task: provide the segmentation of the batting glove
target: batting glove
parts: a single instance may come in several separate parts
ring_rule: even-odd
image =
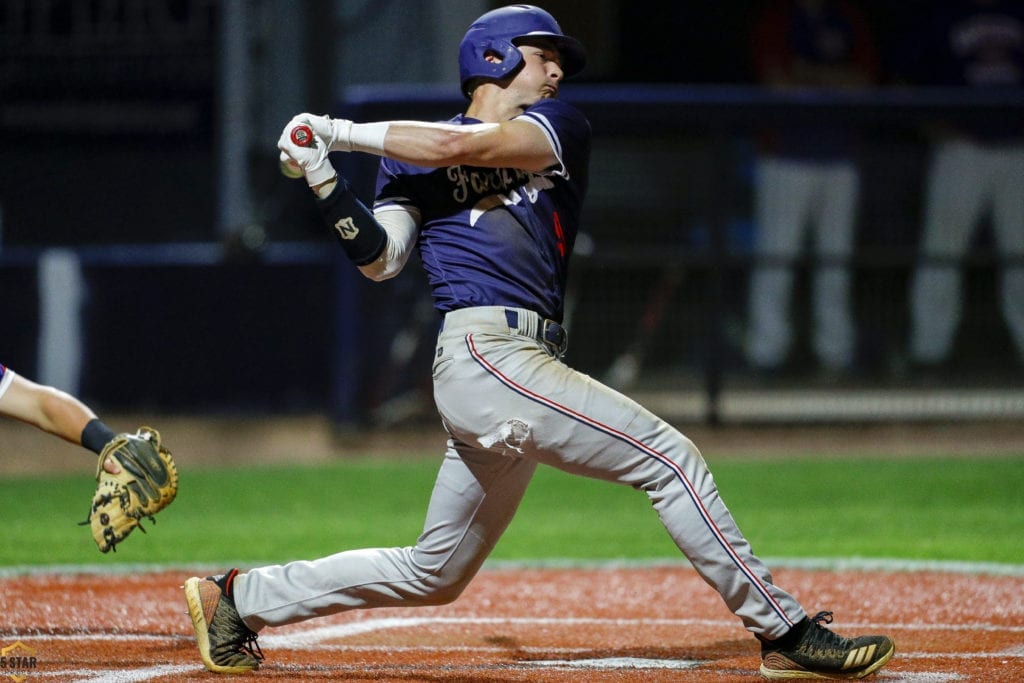
[[[293,141],[291,133],[296,126],[305,125],[312,128],[306,119],[306,115],[300,115],[292,119],[285,127],[278,141],[277,146],[281,153],[280,160],[284,163],[294,162],[302,172],[311,188],[320,185],[334,178],[337,174],[329,159],[329,143],[314,130],[313,138],[308,145],[300,145]]]
[[[301,119],[301,122],[310,127],[314,134],[325,141],[330,151],[351,152],[353,148],[351,141],[352,121],[343,119],[334,119],[328,116],[322,116],[307,114],[301,114],[295,119]]]
[[[366,152],[380,156],[384,154],[384,141],[391,122],[355,123],[349,120],[300,113],[294,120],[309,127],[315,135],[325,141],[331,152]]]

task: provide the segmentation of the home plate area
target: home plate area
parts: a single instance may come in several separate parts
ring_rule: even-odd
[[[689,565],[585,568],[485,568],[458,600],[447,606],[356,611],[263,631],[259,641],[267,659],[252,680],[415,681],[459,681],[489,683],[501,681],[758,681],[758,645]],[[151,573],[89,572],[78,573],[16,573],[0,576],[0,599],[4,612],[0,640],[6,663],[34,661],[32,668],[0,668],[0,681],[83,681],[89,682],[225,680],[202,669],[179,586],[190,576],[214,571],[172,570]],[[921,681],[1024,681],[1024,577],[1020,571],[1005,575],[936,570],[813,570],[782,567],[774,572],[775,581],[797,596],[811,613],[826,609],[835,613],[834,629],[842,634],[889,633],[897,643],[896,656],[873,680]]]

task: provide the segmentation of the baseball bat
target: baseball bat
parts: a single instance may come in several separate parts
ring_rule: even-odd
[[[605,383],[614,388],[621,390],[627,390],[633,386],[639,375],[656,332],[669,309],[669,304],[683,278],[684,273],[680,268],[670,267],[663,270],[659,280],[649,293],[644,312],[639,322],[636,334],[626,349],[613,360],[605,374]]]
[[[400,386],[403,378],[407,373],[416,373],[411,367],[411,362],[424,343],[431,343],[436,335],[436,319],[431,297],[427,295],[421,295],[412,304],[412,311],[407,315],[405,324],[393,337],[387,360],[382,367],[371,397],[371,419],[377,426],[392,426],[413,415],[430,402],[429,393],[422,388],[421,374],[416,374],[417,379],[413,387],[397,395],[393,395]],[[429,374],[427,384],[429,388]]]
[[[303,123],[294,127],[293,128],[290,133],[290,138],[293,143],[301,147],[308,147],[315,146],[315,140],[311,128]]]
[[[290,132],[290,139],[296,145],[302,147],[308,147],[315,146],[316,142],[310,127],[304,124],[300,124],[292,128]],[[280,169],[283,175],[290,178],[298,178],[303,176],[302,170],[295,161],[290,159],[286,160],[280,160]]]

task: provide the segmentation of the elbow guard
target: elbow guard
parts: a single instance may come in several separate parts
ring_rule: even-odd
[[[333,229],[348,257],[358,266],[366,265],[378,258],[387,245],[387,234],[363,203],[358,200],[345,180],[339,176],[337,185],[326,198],[316,200],[319,209],[328,226]]]

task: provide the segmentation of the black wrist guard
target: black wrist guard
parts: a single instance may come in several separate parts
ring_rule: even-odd
[[[339,176],[336,186],[326,198],[315,200],[325,221],[334,231],[342,247],[350,259],[358,266],[365,265],[377,259],[386,247],[387,234],[363,203],[358,200],[345,180]]]
[[[107,443],[115,437],[115,433],[98,418],[93,418],[87,423],[82,432],[80,438],[80,442],[82,446],[98,454],[100,454]]]

